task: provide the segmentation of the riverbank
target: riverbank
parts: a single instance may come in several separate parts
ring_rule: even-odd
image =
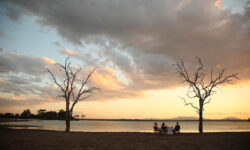
[[[206,150],[213,149],[250,149],[250,132],[219,133],[207,133],[202,135],[193,133],[187,133],[174,136],[161,135],[150,133],[123,133],[119,132],[115,133],[109,132],[72,132],[68,133],[60,131],[32,130],[20,129],[10,129],[6,127],[0,126],[0,147],[7,150],[17,150],[15,149],[24,150],[30,149],[35,150],[40,150],[44,149],[49,150],[73,150],[77,149],[96,150],[103,150],[107,149],[124,150],[132,149],[141,150],[147,150],[155,149],[153,150],[174,149],[202,149]]]

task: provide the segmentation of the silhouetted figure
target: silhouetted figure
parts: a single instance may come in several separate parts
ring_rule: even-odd
[[[154,125],[154,129],[157,130],[158,129],[158,125],[155,121]]]
[[[153,128],[154,128],[154,132],[158,132],[159,130],[158,125],[155,121]]]
[[[161,126],[161,128],[164,134],[166,133],[166,130],[167,128],[164,122],[163,122]]]
[[[175,134],[180,133],[180,126],[178,122],[177,122],[174,130]]]

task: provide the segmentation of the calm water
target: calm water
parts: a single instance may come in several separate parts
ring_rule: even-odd
[[[152,129],[154,121],[96,121],[86,120],[82,120],[80,121],[71,121],[71,131],[75,131],[96,132],[153,132],[153,129]],[[242,132],[246,131],[250,132],[250,122],[246,121],[204,121],[204,132]],[[17,125],[26,125],[39,126],[37,127],[18,127],[16,128],[34,129],[53,130],[64,131],[65,129],[65,121],[55,120],[30,120],[32,121],[0,123],[2,124]],[[198,132],[198,121],[178,121],[181,126],[181,132]],[[177,123],[174,121],[167,121],[164,123],[168,126],[173,126]],[[158,122],[159,127],[160,126],[162,122]]]

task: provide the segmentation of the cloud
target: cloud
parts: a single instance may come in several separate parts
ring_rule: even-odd
[[[6,75],[5,76],[1,74],[2,77],[0,78],[3,78],[2,82],[0,82],[0,92],[7,94],[19,96],[24,95],[32,95],[43,97],[44,94],[48,94],[56,98],[58,91],[55,89],[48,87],[51,85],[49,84],[44,84],[43,81],[44,79],[41,77],[36,77],[26,74]]]
[[[78,59],[82,61],[88,66],[94,66],[94,67],[98,66],[99,62],[97,59],[92,56],[92,54],[88,53],[84,53],[80,51],[76,50],[66,49],[62,49],[58,51],[60,52],[60,53],[64,55]]]
[[[0,52],[5,52],[7,51],[3,48],[0,48]]]
[[[55,88],[49,86],[51,85],[46,77],[45,68],[48,67],[54,69],[55,65],[55,61],[51,59],[46,57],[40,57],[26,56],[18,53],[14,53],[4,49],[1,49],[0,58],[0,92],[1,96],[0,99],[0,103],[1,107],[16,106],[25,106],[41,104],[56,101],[61,101],[57,96],[59,91]]]
[[[54,65],[55,63],[55,61],[47,57],[44,57],[42,58],[45,63],[45,64],[50,65]]]
[[[62,100],[57,97],[60,93],[60,90],[54,86],[49,80],[46,74],[45,69],[48,67],[55,75],[55,76],[60,82],[64,74],[61,73],[57,67],[55,61],[47,57],[39,57],[27,56],[22,54],[10,52],[8,50],[4,50],[0,55],[0,68],[2,68],[0,74],[0,93],[4,95],[0,101],[3,105],[18,105],[22,100],[26,104],[32,103],[32,99],[36,105],[39,102],[47,103]],[[97,70],[91,79],[90,85],[98,87],[103,89],[101,94],[96,92],[89,100],[107,100],[125,98],[129,98],[136,97],[141,95],[141,93],[126,89],[126,85],[118,76],[112,67],[98,66]],[[76,58],[81,59],[85,57],[75,57],[77,56],[87,56],[85,59],[89,61],[91,57],[80,52],[81,55],[75,51],[67,49],[66,51],[62,50],[61,53],[70,54]],[[80,76],[85,78],[88,71],[86,69],[81,72]],[[77,67],[72,64],[73,70]],[[7,96],[12,95],[12,98]],[[39,100],[43,98],[43,101]]]
[[[22,8],[18,7],[15,7],[15,5],[12,5],[7,2],[8,1],[2,0],[4,1],[1,1],[2,6],[5,6],[0,8],[2,8],[2,12],[6,14],[6,16],[7,16],[11,19],[17,21],[19,18],[21,14],[18,12],[22,11]]]
[[[50,65],[53,64],[53,60],[49,59],[45,57],[43,58],[39,58],[30,56],[26,56],[18,53],[8,52],[6,50],[1,52],[0,55],[0,73],[11,73],[9,72],[18,73],[24,73],[32,75],[41,75],[45,71],[45,67]]]
[[[247,3],[243,14],[232,13],[226,9],[218,9],[221,1],[210,0],[204,1],[197,0],[155,1],[147,0],[143,1],[137,0],[128,0],[124,1],[120,0],[88,0],[82,1],[78,0],[68,1],[33,0],[28,2],[24,0],[17,1],[9,1],[7,4],[6,15],[15,20],[16,19],[8,15],[16,12],[20,15],[24,15],[35,16],[37,22],[44,26],[52,27],[64,38],[76,45],[95,45],[94,50],[83,50],[61,49],[60,53],[83,61],[87,66],[98,67],[98,71],[96,77],[97,84],[106,88],[106,92],[104,97],[97,97],[100,99],[109,99],[121,97],[126,97],[126,93],[130,96],[140,96],[142,91],[146,90],[170,88],[179,86],[173,65],[182,58],[187,64],[193,64],[196,56],[200,56],[204,61],[205,66],[210,70],[210,66],[215,66],[219,65],[226,68],[231,72],[239,72],[241,80],[250,80],[250,42],[250,9]],[[0,72],[22,72],[32,75],[39,75],[45,65],[52,65],[53,63],[45,58],[40,58],[36,61],[30,57],[26,56],[16,56],[16,54],[10,54],[12,55],[0,56]],[[105,80],[109,82],[110,86],[104,83]],[[30,67],[25,67],[28,63]]]
[[[64,50],[65,54],[70,55],[68,56],[74,55],[75,52],[69,49],[66,49]]]
[[[28,107],[33,106],[46,103],[49,101],[45,99],[39,99],[35,98],[29,99],[23,99],[16,97],[4,97],[0,96],[0,107],[15,107],[30,106]]]
[[[148,0],[144,1],[134,0],[121,1],[113,0],[92,0],[80,1],[76,0],[70,1],[35,1],[29,2],[20,0],[9,2],[13,5],[18,8],[20,14],[32,15],[36,16],[38,22],[42,25],[46,25],[55,28],[60,35],[75,44],[82,45],[83,42],[98,45],[100,48],[107,47],[100,50],[99,54],[113,63],[114,67],[118,67],[127,77],[136,82],[139,78],[131,78],[143,72],[144,80],[149,80],[157,84],[161,82],[164,76],[166,80],[173,79],[166,74],[170,72],[171,65],[178,60],[183,59],[189,63],[197,56],[204,58],[206,64],[215,66],[219,64],[227,68],[233,72],[240,72],[243,79],[249,78],[250,73],[248,68],[250,63],[248,58],[250,53],[249,47],[250,33],[250,12],[249,7],[241,8],[245,10],[243,14],[232,14],[227,10],[218,9],[219,5],[221,1],[207,0],[208,1],[190,0],[166,1],[153,1]],[[232,59],[237,60],[232,66],[230,62]],[[109,46],[105,45],[108,40]],[[7,10],[12,12],[12,9]]]
[[[223,6],[222,8],[221,4],[223,0],[216,0],[214,3],[215,6],[221,9],[223,9]]]

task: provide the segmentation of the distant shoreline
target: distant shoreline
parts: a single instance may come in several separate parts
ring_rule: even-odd
[[[158,122],[163,121],[179,121],[183,122],[188,121],[200,121],[198,120],[181,120],[175,119],[177,120],[173,119],[151,119],[153,120],[147,119],[78,119],[76,120],[81,120],[96,121],[160,121]],[[202,121],[233,121],[237,122],[240,121],[245,121],[243,122],[248,121],[250,120],[231,120],[217,119],[219,120],[215,119],[206,119]]]

